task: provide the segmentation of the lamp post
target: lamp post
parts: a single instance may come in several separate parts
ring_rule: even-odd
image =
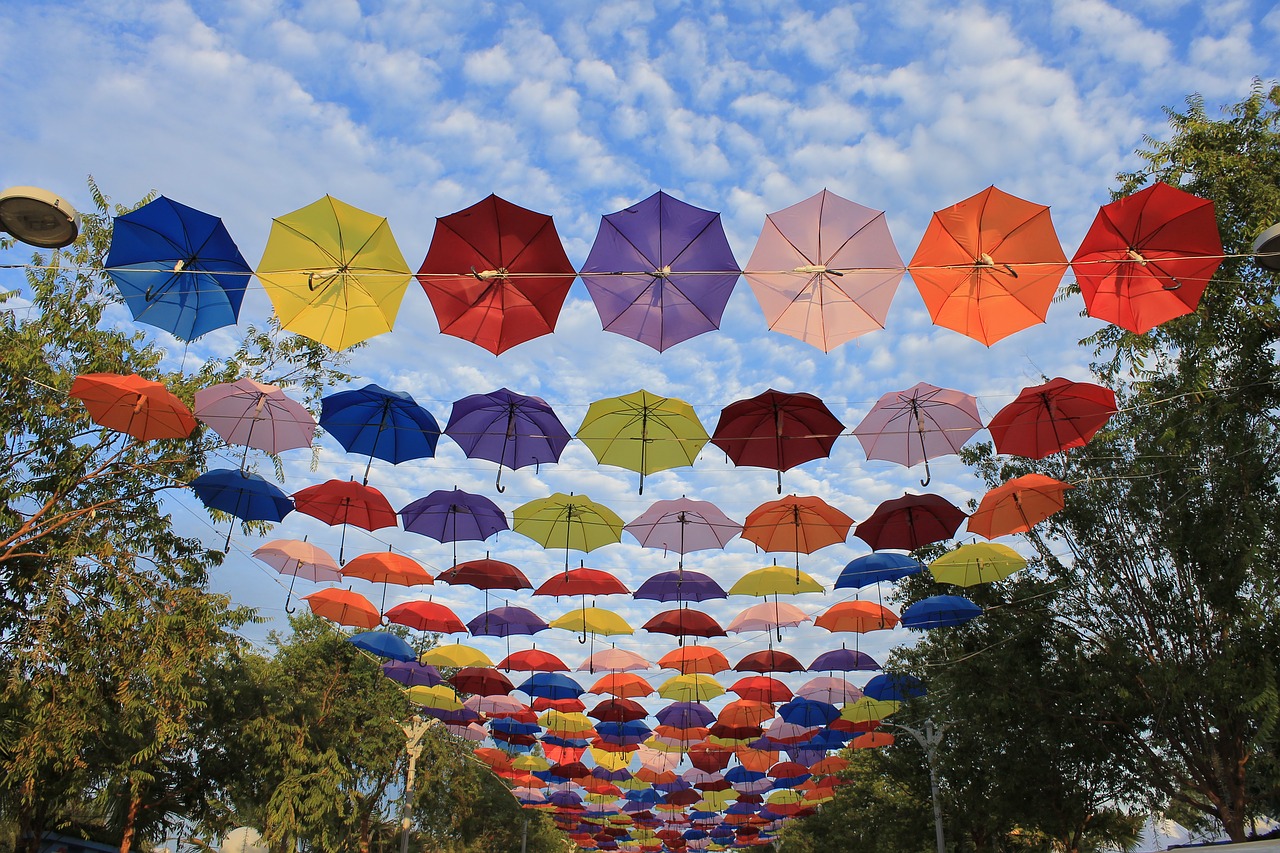
[[[437,720],[424,721],[420,716],[414,716],[407,722],[399,724],[406,735],[406,750],[409,758],[408,763],[407,776],[402,813],[402,831],[400,847],[400,853],[408,853],[411,823],[412,801],[417,761],[422,751],[422,740],[428,729]]]
[[[79,233],[80,217],[69,202],[49,191],[29,186],[18,186],[4,190],[0,195],[0,232],[8,233],[21,242],[41,248],[53,249],[67,246],[74,242]]]
[[[945,853],[945,844],[940,789],[937,771],[937,749],[949,724],[945,723],[936,727],[933,720],[929,719],[924,722],[922,730],[898,723],[883,723],[883,725],[903,730],[912,736],[924,751],[929,772],[934,815],[937,853]]]
[[[1256,262],[1267,269],[1280,272],[1280,222],[1263,231],[1255,241],[1253,245],[1253,250]]]

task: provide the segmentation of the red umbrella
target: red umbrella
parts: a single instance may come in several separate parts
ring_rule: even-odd
[[[293,495],[296,509],[332,525],[344,525],[340,545],[339,564],[343,563],[343,553],[346,525],[353,524],[369,531],[397,526],[397,515],[381,492],[375,488],[350,481],[333,480],[303,489]]]
[[[637,702],[624,698],[613,698],[602,701],[586,714],[592,718],[602,722],[625,722],[641,720],[648,716],[647,710]]]
[[[550,216],[519,207],[493,194],[471,207],[438,219],[429,250],[416,276],[429,297],[443,333],[469,340],[495,354],[552,331],[575,275]]]
[[[729,687],[727,691],[737,694],[741,699],[767,703],[773,703],[786,702],[793,698],[792,691],[782,681],[766,676],[759,675],[742,678]]]
[[[781,472],[806,462],[828,456],[835,441],[845,428],[820,399],[808,393],[784,393],[771,389],[755,397],[732,403],[723,409],[711,441],[725,452],[735,465],[776,469],[778,473],[778,493],[782,491]]]
[[[385,614],[388,621],[426,632],[441,633],[464,633],[467,629],[458,616],[447,606],[427,600],[413,600],[391,607]]]
[[[497,664],[496,668],[507,671],[552,672],[569,671],[569,667],[557,656],[548,652],[533,648],[513,652]]]
[[[854,534],[876,550],[893,549],[912,551],[924,545],[952,538],[966,517],[965,513],[941,496],[928,494],[924,495],[908,495],[881,503],[872,515],[858,525]]]
[[[612,574],[601,570],[579,567],[562,572],[557,571],[534,591],[532,595],[557,596],[629,594],[630,590]]]
[[[695,645],[681,646],[665,655],[658,661],[658,667],[677,670],[683,674],[697,673],[714,674],[729,669],[729,662],[722,652],[709,646]]]
[[[1100,430],[1117,410],[1115,394],[1110,389],[1092,383],[1075,382],[1059,377],[1043,384],[1022,389],[1017,398],[999,411],[988,426],[998,453],[1041,459],[1066,449],[1083,446]]]
[[[93,373],[77,375],[68,394],[82,400],[92,420],[101,425],[129,435],[139,440],[187,438],[195,428],[197,422],[187,406],[160,383],[144,379],[136,374]]]
[[[761,673],[772,672],[800,672],[806,670],[805,666],[793,656],[787,653],[770,648],[766,650],[749,653],[733,666],[733,670],[741,672],[745,671]]]
[[[686,608],[662,611],[652,618],[641,627],[645,630],[657,633],[663,633],[680,637],[682,642],[685,636],[706,637],[728,636],[715,619],[708,614]]]
[[[1213,203],[1164,183],[1159,183],[1102,207],[1071,262],[1089,315],[1142,335],[1163,322],[1195,311],[1208,282],[1224,259]]]
[[[488,610],[488,591],[492,589],[531,589],[532,585],[524,574],[512,564],[486,557],[486,558],[460,563],[440,573],[436,578],[437,582],[452,585],[466,585],[485,591],[485,610]]]
[[[642,697],[652,695],[655,691],[651,684],[641,676],[627,672],[611,672],[598,680],[587,692],[598,694],[607,694],[622,698]]]

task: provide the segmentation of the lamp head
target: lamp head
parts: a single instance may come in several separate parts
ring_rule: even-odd
[[[36,187],[18,186],[0,192],[0,229],[9,233],[19,241],[41,248],[53,249],[67,246],[74,242],[80,231],[80,216],[69,202],[53,193]]]
[[[1280,272],[1280,222],[1263,231],[1255,241],[1253,245],[1253,252],[1257,263],[1267,269]]]

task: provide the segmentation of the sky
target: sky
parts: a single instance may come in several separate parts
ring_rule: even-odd
[[[1037,4],[928,0],[840,5],[762,0],[735,2],[619,2],[471,3],[229,0],[218,2],[7,3],[0,10],[1,183],[47,186],[88,210],[87,175],[116,201],[132,204],[151,190],[222,217],[251,266],[261,257],[272,219],[329,195],[387,218],[409,265],[418,268],[438,218],[493,194],[552,216],[574,267],[583,264],[603,216],[661,191],[720,214],[739,266],[746,264],[767,215],[826,189],[885,213],[900,255],[910,259],[933,212],[992,186],[1049,207],[1066,255],[1070,256],[1145,137],[1168,138],[1165,109],[1198,92],[1212,113],[1248,94],[1252,78],[1274,76],[1280,12],[1268,3],[1070,0]],[[592,401],[641,389],[691,402],[710,432],[723,405],[770,388],[817,394],[850,429],[882,394],[923,381],[973,394],[985,421],[1026,386],[1057,376],[1087,381],[1091,352],[1078,342],[1098,328],[1076,296],[1054,302],[1046,322],[987,347],[932,323],[910,276],[900,284],[885,327],[827,353],[769,330],[746,281],[739,280],[719,330],[659,352],[603,330],[582,282],[575,282],[555,333],[498,356],[440,333],[425,293],[411,282],[394,329],[350,355],[356,381],[409,392],[444,425],[454,399],[504,386],[548,399],[572,433]],[[392,466],[375,461],[370,479],[397,508],[435,489],[461,488],[494,497],[505,510],[556,491],[586,493],[630,521],[657,499],[685,496],[714,502],[737,520],[776,495],[773,471],[734,467],[712,446],[692,466],[649,476],[639,496],[634,473],[598,465],[584,445],[573,441],[558,465],[504,473],[505,494],[494,491],[495,465],[469,460],[446,438],[436,458]],[[844,435],[829,458],[785,473],[785,492],[818,496],[862,521],[881,501],[921,490],[923,469],[867,460],[853,436]],[[248,554],[260,541],[238,535],[210,584],[268,618],[252,635],[283,626],[285,586]],[[510,532],[458,547],[460,560],[491,554],[517,565],[537,584],[564,563],[564,555]],[[348,456],[326,435],[314,465],[305,451],[285,455],[285,491],[362,474],[365,460]],[[255,282],[236,326],[212,333],[188,347],[157,332],[175,365],[229,353],[248,323],[266,321],[271,304]],[[618,573],[632,588],[676,559],[625,541],[572,559]],[[436,572],[449,566],[453,549],[413,534],[351,531],[346,551],[400,549]],[[774,558],[737,539],[724,552],[698,552],[685,563],[729,583]],[[963,507],[984,489],[955,456],[933,460],[930,490]],[[870,550],[851,536],[848,543],[801,557],[800,567],[829,585],[847,561]],[[272,533],[337,549],[339,531],[296,513]],[[806,661],[840,640],[812,627],[792,632],[782,646]],[[187,502],[174,501],[175,518],[216,548],[225,536]],[[484,607],[479,592],[447,586],[429,591],[468,619]],[[536,640],[575,665],[582,651],[571,634],[552,630]],[[868,635],[859,643],[879,661],[910,635],[901,630]],[[602,598],[638,627],[656,609],[644,603]],[[765,646],[763,635],[719,642],[730,658]],[[736,597],[707,608],[724,621],[755,600]],[[652,651],[654,637],[641,631],[618,646]],[[533,598],[535,610],[557,616],[569,602]],[[847,595],[796,600],[812,614]],[[354,580],[376,603],[382,591]],[[500,640],[476,643],[501,655]]]

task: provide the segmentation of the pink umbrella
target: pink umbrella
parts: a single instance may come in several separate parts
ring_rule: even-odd
[[[683,498],[657,501],[641,515],[624,526],[624,530],[634,536],[642,546],[676,551],[680,556],[678,568],[682,568],[683,556],[693,551],[724,548],[730,540],[741,532],[742,526],[728,517],[711,502]]]
[[[618,672],[627,671],[646,670],[652,668],[652,664],[637,653],[612,647],[592,654],[578,667],[578,671],[588,671],[593,673],[597,670]]]
[[[259,383],[247,376],[230,383],[223,383],[199,390],[195,396],[195,414],[229,444],[241,445],[258,449],[274,454],[287,450],[311,446],[317,426],[316,421],[304,406],[290,398],[277,386]]]
[[[978,413],[975,397],[962,392],[941,388],[923,382],[903,391],[891,392],[883,395],[853,431],[862,445],[868,459],[892,461],[909,467],[924,461],[926,475],[921,485],[928,485],[931,479],[928,462],[930,458],[957,452],[983,425]]]
[[[726,629],[728,632],[745,633],[768,631],[785,627],[794,627],[806,622],[812,621],[812,617],[796,606],[786,603],[780,603],[776,601],[772,603],[766,602],[747,608],[734,618]]]
[[[764,312],[769,328],[813,345],[826,352],[862,334],[884,328],[889,308],[905,269],[891,237],[883,212],[859,205],[824,189],[810,198],[769,215],[744,273]]]
[[[271,541],[261,546],[252,553],[254,557],[275,569],[281,574],[291,575],[290,585],[284,610],[289,613],[295,612],[289,606],[295,580],[300,576],[307,580],[319,582],[339,581],[342,577],[337,564],[328,552],[303,540],[280,539]]]

